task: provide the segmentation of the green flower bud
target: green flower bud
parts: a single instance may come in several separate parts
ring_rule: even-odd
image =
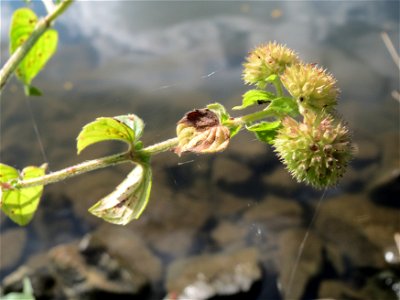
[[[339,92],[339,90],[336,86],[336,79],[325,70],[313,64],[303,64],[302,63],[287,67],[281,77],[281,81],[290,94],[296,99],[301,113],[304,114],[307,110],[311,110],[319,112],[323,109],[330,110],[336,105]]]
[[[348,130],[340,121],[336,120],[330,115],[324,112],[318,115],[308,111],[302,124],[290,117],[286,117],[282,122],[283,127],[279,131],[274,143],[275,151],[293,177],[299,182],[305,182],[317,188],[321,188],[334,185],[342,177],[351,158],[353,150],[350,135]]]
[[[177,124],[177,134],[179,142],[178,146],[175,148],[175,152],[179,155],[184,152],[203,153],[213,153],[223,151],[228,146],[230,138],[230,130],[225,126],[221,125],[217,115],[212,111],[208,109],[197,109],[186,114]]]
[[[252,50],[246,58],[247,62],[244,64],[243,79],[246,84],[254,84],[260,88],[264,88],[267,84],[266,78],[273,74],[281,74],[287,66],[299,62],[297,54],[292,50],[283,45],[278,44],[275,42],[269,42],[268,44],[259,46]]]

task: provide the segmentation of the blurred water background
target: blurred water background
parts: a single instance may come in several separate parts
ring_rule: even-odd
[[[381,33],[386,32],[399,52],[399,1],[393,1],[120,1],[84,1],[75,3],[55,23],[60,35],[59,50],[33,84],[45,92],[42,97],[26,99],[17,80],[10,81],[1,96],[1,162],[20,168],[48,163],[51,172],[86,159],[112,154],[124,148],[118,143],[98,144],[77,157],[74,141],[82,126],[98,117],[135,113],[146,122],[144,144],[150,144],[174,136],[176,123],[186,111],[217,101],[230,108],[240,103],[242,94],[248,89],[241,81],[242,64],[248,51],[258,44],[275,40],[296,50],[303,60],[324,66],[337,78],[341,93],[338,110],[351,128],[358,151],[346,175],[338,186],[323,193],[293,181],[268,146],[257,142],[253,136],[244,132],[234,138],[226,152],[210,156],[162,154],[153,158],[153,188],[149,206],[140,219],[123,228],[105,223],[86,212],[90,206],[113,189],[129,170],[128,166],[109,168],[46,187],[38,212],[28,227],[20,228],[1,214],[1,245],[0,278],[6,291],[14,289],[23,274],[30,274],[40,299],[109,299],[111,293],[115,299],[136,295],[137,299],[154,299],[188,297],[195,299],[217,299],[218,294],[232,294],[220,299],[400,299],[400,254],[395,242],[395,233],[400,234],[399,169],[399,101],[392,96],[392,91],[399,90],[399,72],[381,38]],[[12,11],[26,4],[21,1],[1,1],[1,66],[8,57],[8,31]],[[45,14],[42,3],[34,0],[30,5],[38,14]],[[127,279],[110,266],[111,262],[131,275]],[[314,222],[309,226],[320,200],[320,205]],[[299,249],[303,250],[301,258],[296,262]],[[301,244],[306,233],[308,237],[303,248]]]

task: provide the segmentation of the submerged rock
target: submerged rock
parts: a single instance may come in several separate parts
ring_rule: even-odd
[[[375,274],[367,274],[375,271],[370,270],[366,272],[362,270],[355,270],[355,274],[351,274],[357,278],[355,281],[346,283],[331,279],[322,282],[319,287],[318,296],[322,299],[341,299],[364,300],[396,300],[400,299],[400,277],[399,270],[395,271],[388,269],[387,269],[376,272]]]
[[[222,182],[229,184],[237,184],[245,182],[250,179],[252,174],[252,170],[245,164],[231,158],[227,157],[218,157],[215,161],[213,167],[213,172],[212,176],[213,180],[217,183]]]
[[[280,231],[286,229],[290,227],[297,227],[301,225],[302,219],[302,210],[298,202],[292,201],[291,199],[278,197],[274,196],[267,196],[262,202],[254,204],[244,213],[243,219],[248,222],[264,223],[268,229],[272,232]]]
[[[144,276],[137,276],[124,266],[117,260],[109,255],[105,249],[97,248],[87,249],[86,255],[82,253],[76,245],[70,244],[68,245],[63,245],[53,248],[50,252],[50,257],[52,265],[57,281],[61,283],[62,289],[68,298],[77,299],[95,299],[105,294],[129,294],[133,295],[138,293],[145,286],[146,282]]]
[[[247,229],[232,222],[228,221],[222,221],[211,233],[212,239],[222,248],[227,247],[231,247],[233,248],[242,246],[243,247],[245,243],[245,236],[247,232]]]
[[[147,248],[141,239],[124,228],[118,227],[103,226],[91,235],[87,235],[80,243],[63,244],[53,248],[47,253],[30,260],[27,265],[21,267],[16,271],[5,278],[3,282],[4,292],[20,291],[23,278],[27,277],[31,280],[36,299],[83,299],[88,300],[137,298],[142,299],[150,287],[150,283],[160,279],[161,275],[161,262]]]
[[[1,249],[0,270],[4,270],[10,268],[15,267],[15,266],[21,258],[21,257],[26,246],[27,236],[26,229],[22,228],[12,228],[5,231],[0,234],[0,240],[2,245]]]
[[[342,282],[337,280],[327,280],[325,281],[324,281],[320,284],[318,294],[319,298],[324,299],[350,299],[359,300],[363,299],[361,293],[358,292],[354,290],[353,289]]]
[[[368,187],[371,195],[375,202],[391,206],[399,206],[397,197],[400,193],[400,167],[391,166],[384,169],[381,169],[376,177]]]
[[[279,264],[279,284],[285,299],[301,299],[305,292],[306,286],[312,278],[318,274],[321,270],[323,261],[322,252],[322,243],[318,236],[312,232],[308,232],[303,229],[291,229],[283,232],[279,238],[280,259]],[[304,243],[305,236],[307,236],[307,238]]]
[[[162,266],[160,259],[149,249],[143,239],[133,232],[125,227],[115,226],[108,224],[104,224],[92,234],[87,236],[80,242],[81,251],[90,253],[91,249],[101,248],[105,248],[107,252],[113,257],[117,258],[123,267],[131,270],[136,274],[142,274],[144,277],[146,282],[151,281],[156,281],[161,278]]]
[[[216,186],[212,189],[218,197],[218,201],[214,201],[208,205],[212,207],[212,208],[216,215],[220,217],[228,217],[239,214],[254,202],[252,198],[240,196],[225,190]]]
[[[203,255],[174,262],[168,269],[167,278],[167,288],[168,294],[164,300],[185,300],[204,300],[219,295],[232,295],[249,291],[254,283],[261,279],[262,273],[261,269],[258,263],[258,251],[254,248],[248,248],[242,250],[229,253],[222,253],[211,255]]]
[[[355,159],[356,161],[369,162],[375,159],[379,156],[380,152],[379,146],[374,141],[367,139],[363,138],[365,139],[359,139],[354,141],[355,146],[357,150],[355,154]]]
[[[368,190],[374,201],[378,203],[399,208],[398,196],[400,193],[400,166],[399,143],[399,136],[397,131],[395,132],[390,132],[382,135],[379,140],[380,143],[383,147],[383,153],[379,168],[376,173],[373,180],[368,184]]]
[[[134,231],[139,233],[156,252],[164,254],[173,257],[180,257],[184,256],[189,252],[198,232],[210,216],[211,208],[206,201],[207,201],[208,194],[193,195],[188,192],[183,193],[178,191],[173,195],[169,195],[167,192],[163,193],[164,189],[157,190],[157,187],[152,195],[153,198],[146,209],[146,211],[138,221],[132,222],[126,227]]]
[[[49,263],[47,256],[44,260],[45,255],[33,256],[26,265],[20,267],[12,273],[4,278],[2,283],[0,296],[13,292],[21,292],[23,289],[23,282],[24,278],[28,278],[30,280],[36,300],[52,299],[56,300],[60,299],[65,300],[66,296],[63,292],[61,286],[59,285],[48,267]],[[32,261],[35,266],[31,265]]]
[[[273,189],[275,191],[280,194],[288,195],[292,195],[294,191],[303,186],[295,180],[290,174],[287,169],[286,170],[283,166],[279,166],[274,169],[272,173],[264,175],[262,178],[262,182],[267,185],[269,189]]]
[[[384,263],[385,248],[395,246],[394,235],[398,231],[399,212],[390,208],[379,206],[370,201],[366,195],[344,195],[329,199],[321,204],[318,217],[316,220],[316,230],[326,243],[327,253],[339,273],[345,272],[347,267],[372,267],[379,268],[384,267]]]

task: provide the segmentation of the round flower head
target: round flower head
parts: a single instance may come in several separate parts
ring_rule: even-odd
[[[300,182],[305,182],[317,188],[321,188],[334,185],[344,174],[348,163],[352,156],[352,148],[350,135],[348,130],[340,121],[336,120],[330,115],[324,112],[317,115],[309,111],[305,116],[302,124],[287,116],[282,122],[283,127],[280,130],[274,142],[275,151],[281,160],[295,179]]]
[[[299,60],[297,54],[292,50],[283,45],[278,44],[275,42],[270,42],[270,43],[257,47],[249,53],[244,64],[243,79],[246,84],[255,84],[258,88],[263,88],[267,85],[266,78],[273,74],[281,74],[287,66],[298,62]]]
[[[323,109],[330,111],[336,104],[339,91],[336,85],[336,79],[325,70],[313,64],[303,64],[301,63],[287,67],[281,77],[281,81],[290,94],[295,97],[298,103],[300,112],[304,114],[306,110],[311,110],[319,112]]]

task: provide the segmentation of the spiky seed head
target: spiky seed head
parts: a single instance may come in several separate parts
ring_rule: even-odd
[[[329,114],[325,112],[318,114],[311,112],[307,112],[302,123],[290,117],[286,117],[282,122],[283,127],[279,131],[274,143],[275,151],[280,159],[286,166],[291,175],[299,182],[305,182],[317,188],[321,188],[335,185],[344,174],[347,166],[352,156],[353,149],[349,132],[345,125],[339,120],[335,119]]]
[[[267,44],[261,45],[252,50],[248,55],[244,64],[243,79],[246,84],[253,84],[260,88],[263,88],[267,85],[266,78],[273,74],[281,74],[287,66],[300,62],[296,53],[292,50],[283,45],[274,42],[270,42]]]
[[[203,153],[210,153],[221,152],[228,146],[230,139],[230,130],[225,126],[221,125],[217,115],[212,111],[208,109],[197,109],[188,113],[177,123],[177,135],[179,142],[178,146],[175,148],[175,152],[179,155],[184,152]]]
[[[324,109],[328,111],[332,110],[337,103],[337,98],[339,94],[339,90],[336,85],[337,81],[333,76],[324,69],[314,64],[307,64],[299,63],[301,64],[292,65],[287,67],[281,77],[281,81],[287,90],[298,102],[300,112],[303,114],[308,110],[317,111]]]

